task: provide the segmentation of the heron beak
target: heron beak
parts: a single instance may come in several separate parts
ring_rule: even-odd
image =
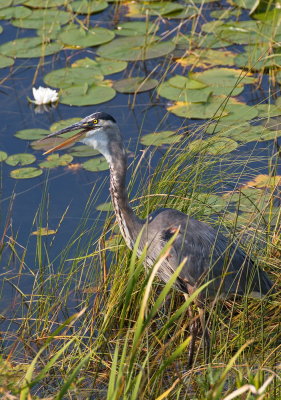
[[[67,139],[61,143],[43,153],[45,155],[65,147],[66,146],[76,142],[77,141],[84,136],[87,131],[87,123],[81,121],[74,124],[53,133],[52,133],[45,137],[39,141],[43,141],[52,137],[58,136],[65,133],[73,131],[78,129],[82,129],[83,130],[77,133],[73,136]]]

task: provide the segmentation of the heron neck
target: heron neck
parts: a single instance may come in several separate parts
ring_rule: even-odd
[[[129,203],[126,185],[127,159],[125,149],[121,146],[114,146],[114,152],[109,163],[110,167],[110,191],[113,205],[116,217],[118,223],[123,237],[128,247],[132,249],[135,241],[141,229],[142,225],[141,220],[136,216]]]

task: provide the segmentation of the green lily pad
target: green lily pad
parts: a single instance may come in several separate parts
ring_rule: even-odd
[[[189,149],[196,152],[201,151],[206,151],[206,153],[213,155],[220,155],[232,152],[233,151],[238,147],[238,143],[231,139],[222,137],[213,137],[215,138],[210,138],[206,140],[199,139],[195,140],[188,145]]]
[[[113,86],[116,91],[123,93],[138,93],[148,91],[155,88],[157,86],[158,82],[156,79],[152,79],[148,78],[148,79],[141,77],[132,77],[134,78],[130,78],[119,80],[121,81],[114,82]]]
[[[161,132],[156,132],[149,134],[144,135],[141,139],[141,143],[147,146],[153,145],[154,146],[159,146],[165,144],[171,144],[179,142],[182,139],[183,135],[179,134],[175,134],[175,132],[173,131],[163,131]]]
[[[244,47],[245,52],[240,54],[235,57],[235,65],[239,67],[248,68],[246,69],[257,71],[265,69],[268,69],[280,66],[281,55],[277,53],[274,53],[274,49],[269,49],[268,44],[258,44],[253,45],[249,45]]]
[[[0,47],[0,53],[7,56],[14,57],[25,58],[29,58],[45,56],[56,53],[61,50],[62,46],[57,43],[43,43],[39,37],[27,37],[4,43]]]
[[[242,87],[244,84],[248,84],[256,82],[256,77],[249,76],[242,70],[227,68],[213,68],[207,70],[190,74],[190,77],[200,81],[211,87],[218,88],[228,88],[227,90],[238,87]],[[214,94],[223,94],[215,92]]]
[[[98,57],[94,59],[91,59],[87,57],[82,59],[77,60],[72,64],[72,68],[76,68],[76,67],[93,69],[93,68],[98,71],[103,75],[106,75],[116,73],[125,70],[127,66],[127,62],[123,61],[114,60],[114,61],[111,60]]]
[[[64,154],[60,156],[58,155],[60,154],[52,154],[48,156],[46,161],[41,162],[39,165],[42,168],[55,168],[59,166],[65,166],[72,162],[73,158],[72,156],[68,154]]]
[[[248,9],[252,9],[255,5],[257,1],[255,0],[231,0],[231,4],[238,6],[242,8]]]
[[[249,121],[253,119],[258,116],[258,110],[253,106],[249,106],[246,104],[232,102],[230,98],[226,106],[226,110],[228,111],[228,115],[224,117],[224,122],[229,121]]]
[[[36,10],[33,10],[31,16],[30,14],[27,18],[15,19],[11,21],[12,25],[20,28],[33,29],[41,29],[44,27],[50,26],[55,23],[56,25],[59,24],[63,25],[67,23],[72,17],[71,13],[62,10],[54,9],[40,9]]]
[[[280,108],[273,104],[259,104],[255,106],[258,111],[258,116],[261,118],[268,118],[281,115],[280,114]]]
[[[0,151],[0,162],[2,162],[6,160],[8,156],[6,152],[2,151]]]
[[[177,75],[165,82],[161,83],[157,89],[157,93],[161,96],[170,100],[180,101],[187,102],[206,102],[211,94],[213,89],[205,86],[207,85],[197,80]]]
[[[89,171],[95,172],[98,171],[103,171],[109,169],[109,166],[107,162],[104,158],[105,157],[96,157],[83,163],[82,164],[83,168]]]
[[[25,166],[23,165],[33,164],[31,163],[35,162],[36,158],[34,155],[26,153],[17,153],[19,154],[10,155],[5,161],[8,165],[15,166],[20,165]]]
[[[79,0],[72,2],[70,6],[72,10],[73,11],[79,14],[91,14],[100,12],[107,8],[108,4],[106,1],[100,0],[91,1],[83,0]]]
[[[13,65],[14,64],[14,60],[12,58],[8,57],[5,56],[0,54],[0,68],[5,68]]]
[[[48,8],[64,6],[65,4],[65,0],[24,0],[24,4],[29,7],[34,8]]]
[[[142,4],[142,13],[145,14],[147,10],[149,15],[155,15],[157,16],[170,14],[177,11],[181,11],[185,8],[183,4],[175,3],[177,2],[162,1],[156,2],[158,1],[153,1],[155,2],[144,4]]]
[[[225,116],[229,113],[227,111],[222,109],[222,102],[215,98],[211,96],[206,103],[199,103],[177,102],[171,106],[167,107],[167,110],[173,113],[178,116],[186,118],[199,119],[219,118],[220,117]]]
[[[113,211],[113,206],[111,202],[106,202],[108,203],[103,203],[98,205],[96,208],[96,210],[106,212]]]
[[[168,54],[175,49],[175,45],[170,41],[162,41],[158,40],[155,36],[151,37],[135,36],[137,37],[131,37],[121,38],[115,39],[109,43],[101,46],[100,47],[97,52],[98,55],[107,58],[120,60],[131,61],[151,59],[163,56]]]
[[[75,106],[82,106],[99,104],[110,100],[115,97],[116,93],[114,89],[109,86],[104,82],[98,82],[95,84],[90,85],[86,84],[83,86],[73,86],[62,90],[62,94],[60,99],[60,103]]]
[[[77,84],[81,85],[84,83],[88,85],[94,84],[98,81],[103,81],[103,76],[100,72],[99,68],[85,68],[77,67],[75,68],[64,68],[53,71],[47,74],[44,78],[44,82],[49,86],[62,88],[62,89],[77,85]]]
[[[39,236],[44,236],[53,235],[57,233],[57,230],[50,229],[47,227],[38,227],[40,228],[36,231],[34,231],[33,230],[32,235]]]
[[[42,169],[37,168],[33,167],[28,167],[26,168],[22,168],[13,170],[10,172],[10,176],[15,179],[27,179],[36,177],[40,176],[43,172]]]
[[[17,131],[15,135],[17,138],[27,140],[35,140],[40,139],[49,134],[50,133],[48,130],[42,129],[25,129],[23,130]]]
[[[19,18],[25,18],[32,14],[32,11],[26,7],[22,6],[19,6],[15,7],[11,7],[0,9],[0,20],[2,19],[7,20]]]
[[[100,153],[96,150],[86,145],[80,145],[74,147],[70,150],[70,154],[74,157],[85,157],[94,156]]]
[[[55,40],[57,40],[59,33],[61,30],[61,25],[55,23],[55,22],[51,24],[43,26],[39,29],[37,30],[37,34],[41,39],[43,41],[49,41],[50,39]]]
[[[72,25],[66,28],[59,33],[59,38],[64,44],[69,46],[74,47],[84,48],[98,45],[109,42],[115,37],[114,33],[107,29],[99,27],[97,27],[86,30],[76,25]]]
[[[159,24],[147,21],[129,21],[131,22],[126,22],[118,25],[117,27],[117,31],[116,33],[121,36],[132,36],[147,35],[154,34],[158,31],[159,27]]]
[[[204,68],[209,68],[210,66],[214,66],[221,65],[230,66],[234,65],[234,60],[237,55],[238,54],[230,51],[226,51],[210,49],[198,49],[197,51],[183,58],[178,59],[177,62],[184,67],[190,66]]]
[[[216,35],[210,33],[204,36],[202,34],[198,35],[195,34],[191,35],[178,35],[171,40],[177,45],[177,49],[179,49],[183,51],[193,49],[194,47],[201,48],[213,49],[225,47],[229,46],[232,44],[230,41],[226,41],[221,39]]]

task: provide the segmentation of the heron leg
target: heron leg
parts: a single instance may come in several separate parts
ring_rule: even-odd
[[[200,307],[199,308],[199,314],[202,331],[203,342],[203,346],[204,356],[208,363],[210,360],[210,337],[208,329],[206,325],[206,314],[204,309]]]
[[[190,330],[191,340],[189,344],[188,353],[188,367],[191,368],[193,364],[194,354],[196,337],[198,332],[198,327],[197,318],[195,321],[194,318],[193,312],[191,307],[187,307],[189,308],[187,309],[190,322]],[[186,301],[188,298],[188,294],[184,294]]]

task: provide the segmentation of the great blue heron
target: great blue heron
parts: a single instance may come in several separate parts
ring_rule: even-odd
[[[72,142],[79,141],[96,149],[103,154],[109,164],[110,170],[110,191],[116,217],[123,237],[128,247],[132,250],[139,234],[141,234],[140,245],[140,251],[147,245],[146,262],[149,266],[153,265],[167,242],[175,235],[167,257],[163,261],[158,272],[158,277],[167,283],[175,270],[184,260],[184,264],[175,282],[175,287],[187,297],[204,282],[208,280],[210,284],[198,296],[197,304],[201,307],[200,319],[207,347],[209,342],[208,332],[204,322],[203,307],[204,301],[235,294],[239,295],[250,294],[261,296],[265,295],[272,290],[272,284],[266,273],[256,266],[237,244],[231,242],[222,234],[206,223],[198,221],[175,209],[160,209],[153,213],[143,220],[137,217],[129,204],[126,187],[127,158],[122,138],[117,123],[113,117],[103,112],[97,112],[86,117],[79,122],[49,135],[45,138],[60,135],[64,133],[79,129],[81,131],[54,148],[50,149],[46,153],[59,149]],[[194,343],[197,330],[193,324],[191,331],[192,337],[189,354],[189,365],[192,365]]]

